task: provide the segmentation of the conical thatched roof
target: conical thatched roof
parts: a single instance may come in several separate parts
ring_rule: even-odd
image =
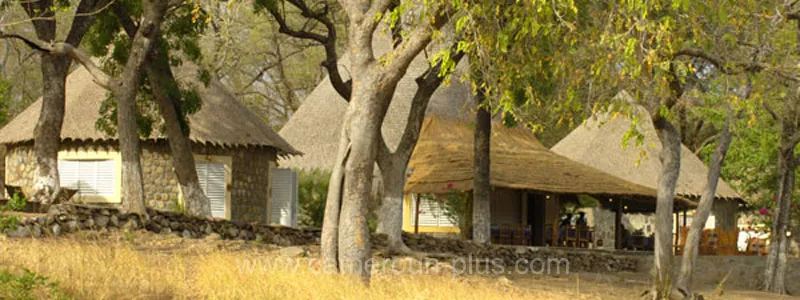
[[[189,118],[191,131],[190,138],[193,142],[221,146],[263,146],[276,148],[281,155],[300,153],[272,130],[270,126],[251,112],[218,82],[213,80],[206,86],[195,79],[197,68],[186,63],[179,71],[179,78],[195,86],[202,101],[202,108]],[[99,107],[106,97],[106,90],[95,83],[87,70],[81,66],[68,76],[66,84],[66,108],[61,136],[63,140],[94,141],[112,140],[116,138],[107,135],[95,127],[95,123],[99,116]],[[40,98],[0,130],[0,144],[14,144],[33,140],[35,127],[39,117],[42,102]],[[161,134],[154,132],[150,139],[165,138]]]
[[[332,169],[336,157],[342,122],[348,103],[335,91],[327,76],[306,99],[298,110],[278,133],[305,155],[286,158],[280,161],[281,166],[305,169]],[[403,79],[399,83],[388,111],[382,129],[383,134],[390,149],[395,149],[398,144],[406,125],[412,99],[417,89],[416,78],[427,70],[429,64],[423,53],[414,60]],[[450,86],[443,85],[432,95],[427,112],[456,117],[468,116],[472,95],[471,89],[460,82],[457,75],[453,75]],[[377,56],[384,54],[391,48],[390,39],[378,29],[374,42],[374,50]],[[340,60],[339,67],[346,81],[349,77],[349,59],[345,56]],[[464,66],[463,62],[458,71]]]
[[[574,160],[591,166],[629,181],[652,188],[657,188],[658,177],[661,167],[659,157],[662,147],[649,114],[640,107],[634,109],[639,117],[636,129],[644,135],[644,143],[638,147],[632,144],[626,148],[622,146],[623,135],[631,128],[631,121],[622,115],[612,119],[609,114],[601,114],[587,120],[552,148],[554,152]],[[705,186],[708,169],[704,163],[685,146],[681,144],[681,168],[676,190],[677,194],[692,199],[699,199]],[[724,181],[719,180],[716,197],[731,200],[741,200],[739,194],[735,191]]]
[[[498,124],[493,126],[491,140],[491,186],[564,194],[585,194],[601,196],[626,196],[642,207],[655,208],[656,189],[630,182],[556,154],[539,143],[531,131],[521,128],[509,128]],[[410,177],[406,180],[405,192],[422,193],[443,193],[449,185],[458,190],[471,190],[473,182],[474,128],[465,121],[430,116],[425,120],[420,137],[409,164]],[[679,205],[691,207],[695,204],[680,197],[677,201]]]

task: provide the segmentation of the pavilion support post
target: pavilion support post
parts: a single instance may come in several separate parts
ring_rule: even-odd
[[[623,249],[622,241],[623,243],[623,229],[622,225],[623,207],[622,202],[623,201],[619,200],[616,207],[615,220],[615,249]]]

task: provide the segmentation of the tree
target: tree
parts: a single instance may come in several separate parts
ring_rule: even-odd
[[[60,146],[60,135],[64,114],[65,81],[71,62],[70,58],[62,54],[53,53],[49,51],[41,51],[40,65],[43,82],[42,110],[34,132],[34,155],[36,159],[36,169],[34,173],[34,185],[36,192],[30,199],[47,204],[54,200],[60,189],[57,165],[57,157]],[[57,25],[55,15],[59,8],[70,4],[64,1],[45,0],[41,1],[20,1],[19,5],[25,10],[33,25],[38,39],[45,42],[52,42],[56,41]],[[109,1],[105,0],[82,0],[77,4],[76,14],[73,19],[64,42],[71,45],[79,45],[83,37],[94,21],[96,11],[104,8]]]
[[[431,62],[432,66],[415,80],[419,86],[413,97],[407,123],[397,148],[393,150],[387,146],[381,133],[378,133],[377,163],[383,184],[382,199],[378,212],[377,232],[387,235],[388,253],[406,253],[410,251],[402,241],[402,213],[403,187],[405,182],[407,165],[419,135],[424,117],[430,98],[465,54],[457,50],[458,43],[454,43],[450,49],[452,56]],[[336,52],[338,30],[333,18],[335,10],[328,3],[323,3],[317,8],[311,7],[301,0],[289,0],[284,3],[289,4],[303,16],[321,25],[325,30],[318,32],[308,28],[295,29],[286,17],[291,10],[285,7],[264,5],[279,25],[279,31],[290,36],[313,41],[324,47],[326,55],[322,64],[326,69],[332,84],[339,95],[350,101],[352,88],[352,80],[345,81],[340,74],[338,67],[339,58]],[[413,15],[412,10],[422,11],[420,6],[401,7],[397,1],[393,1],[387,10],[393,14],[402,15],[392,28],[393,46],[395,50],[404,45],[404,31],[415,25],[413,21],[408,15]],[[388,96],[390,101],[393,93]]]
[[[15,34],[2,34],[6,38],[14,38],[22,40],[32,48],[54,57],[66,57],[81,63],[90,73],[98,84],[112,92],[118,101],[117,110],[117,122],[122,158],[122,184],[125,209],[131,212],[146,216],[138,132],[136,120],[136,96],[138,91],[142,71],[147,54],[153,46],[158,36],[163,18],[169,5],[166,1],[148,0],[142,0],[143,18],[134,38],[127,61],[121,75],[114,77],[110,76],[96,65],[86,53],[67,42],[59,42],[47,43],[39,39],[30,38]],[[60,131],[45,133],[36,132],[36,136],[47,135],[51,139],[53,134],[56,140],[60,140]],[[63,96],[61,101],[61,119],[63,119]],[[60,87],[63,91],[63,82]],[[32,12],[36,11],[31,7]]]

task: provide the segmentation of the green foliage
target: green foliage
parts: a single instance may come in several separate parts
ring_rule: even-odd
[[[321,228],[323,220],[329,182],[330,176],[330,172],[325,170],[315,169],[311,171],[294,170],[298,173],[298,194],[299,210],[298,223],[303,226],[308,226],[317,228]]]
[[[59,288],[59,282],[50,279],[49,277],[38,274],[28,269],[23,268],[21,274],[7,269],[0,271],[0,299],[10,299],[29,300],[46,298],[51,299],[69,299]]]
[[[472,213],[469,209],[469,203],[471,196],[470,192],[460,191],[449,187],[447,192],[444,196],[439,196],[434,198],[439,204],[445,216],[454,224],[458,224],[460,228],[467,228],[467,223],[471,218]]]
[[[20,211],[26,207],[27,203],[27,199],[21,196],[17,193],[15,193],[10,200],[8,198],[8,202],[0,207],[0,233],[16,230],[21,222],[20,216],[14,214],[10,214],[7,212]]]
[[[180,66],[185,58],[199,65],[202,58],[202,53],[199,41],[209,22],[209,15],[194,1],[187,1],[169,10],[162,28],[161,36],[156,47],[161,47],[169,56],[167,61],[158,61],[152,63],[162,66]],[[129,55],[132,40],[122,32],[122,27],[113,9],[98,14],[96,23],[89,30],[86,40],[93,55],[107,58],[103,64],[105,70],[114,75],[120,75]],[[137,95],[137,114],[136,118],[140,136],[147,137],[158,127],[160,118],[158,114],[148,76],[143,76],[142,84]],[[198,111],[201,106],[200,97],[193,88],[179,83],[178,86],[171,86],[172,83],[161,83],[170,85],[169,98],[177,102],[176,110],[179,114],[182,128],[187,135],[189,131],[188,116]],[[101,118],[96,121],[95,127],[109,135],[116,135],[116,101],[109,92],[100,109]],[[121,2],[127,12],[135,18],[142,13],[141,4],[137,1],[126,0]],[[210,79],[208,71],[202,70],[196,75],[199,81],[208,84]]]

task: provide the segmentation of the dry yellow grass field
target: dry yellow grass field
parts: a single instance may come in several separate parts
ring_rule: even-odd
[[[556,278],[544,276],[508,279],[504,277],[472,276],[453,277],[445,273],[419,275],[382,273],[374,275],[370,287],[346,278],[322,274],[313,262],[305,258],[298,258],[297,270],[278,267],[247,268],[244,262],[280,262],[286,259],[281,250],[271,246],[232,241],[189,240],[145,233],[126,234],[120,233],[84,233],[56,239],[8,239],[0,236],[0,271],[5,269],[18,270],[25,268],[59,281],[59,287],[67,297],[81,299],[377,299],[632,299],[643,289],[643,285],[586,280],[581,282],[580,275]],[[747,296],[736,299],[752,299]]]

